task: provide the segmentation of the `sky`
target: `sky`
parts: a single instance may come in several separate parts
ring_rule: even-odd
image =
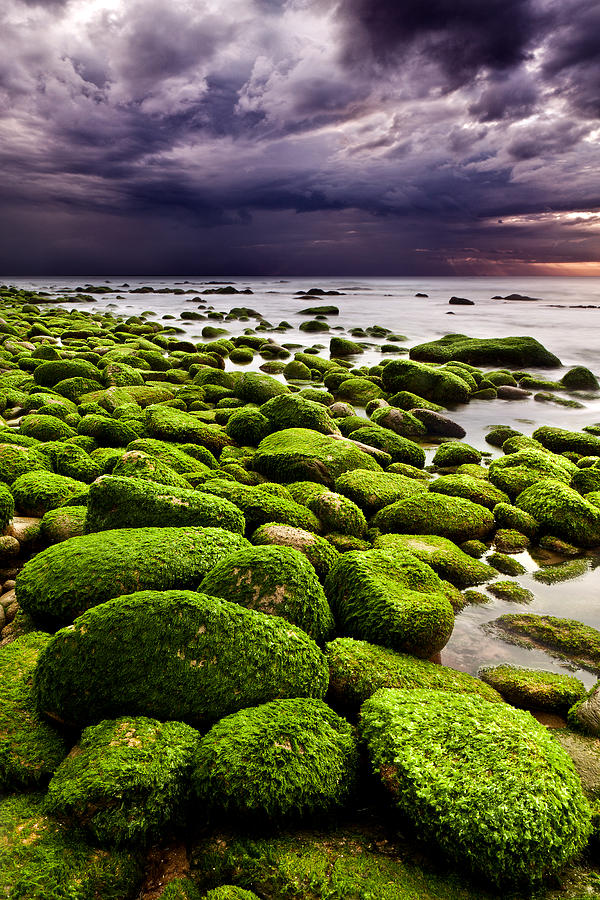
[[[600,275],[600,5],[597,0],[2,0],[0,15],[0,272],[7,274],[97,274],[400,275]]]

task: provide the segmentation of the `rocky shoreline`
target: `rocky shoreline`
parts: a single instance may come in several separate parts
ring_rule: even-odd
[[[580,407],[600,389],[594,372],[576,365],[555,381],[536,372],[560,367],[560,360],[532,337],[474,338],[456,334],[403,349],[404,336],[375,325],[329,336],[329,351],[285,341],[289,323],[271,324],[254,309],[238,306],[202,328],[203,341],[192,342],[172,318],[87,311],[85,294],[69,313],[54,298],[5,286],[0,289],[0,660],[4,703],[0,710],[0,897],[147,900],[275,900],[280,897],[422,900],[456,898],[600,896],[597,845],[600,792],[600,700],[572,675],[504,665],[485,666],[477,678],[438,663],[458,616],[490,593],[514,604],[528,603],[518,553],[541,548],[564,566],[574,566],[600,546],[600,425],[574,431],[542,424],[529,436],[496,422],[481,446],[471,446],[460,423],[460,408],[499,397],[515,403],[526,397]],[[600,632],[576,620],[521,613],[518,607],[489,625],[501,639],[536,648],[600,674]],[[323,337],[338,306],[303,308],[302,332]],[[361,366],[364,338],[381,339],[382,362]],[[339,292],[310,289],[297,298],[335,296]],[[230,338],[226,324],[247,323],[243,334]],[[217,287],[211,293],[252,293]]]

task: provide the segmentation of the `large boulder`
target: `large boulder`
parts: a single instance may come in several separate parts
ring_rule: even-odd
[[[374,542],[374,548],[392,551],[398,550],[411,553],[429,566],[443,579],[450,582],[459,588],[469,587],[492,580],[498,573],[492,566],[470,556],[451,541],[438,535],[385,534],[377,537]]]
[[[328,673],[324,656],[307,634],[279,617],[266,615],[225,600],[187,591],[143,591],[103,603],[80,616],[71,627],[58,631],[39,657],[33,684],[38,711],[55,720],[79,727],[122,715],[145,715],[164,720],[180,720],[196,726],[208,724],[232,712],[278,698],[304,696],[321,698],[327,689]]]
[[[559,367],[562,362],[535,339],[527,336],[496,338],[473,338],[460,334],[448,334],[443,338],[411,347],[410,358],[429,362],[442,363],[452,360],[460,361],[473,365],[491,365],[512,366],[518,368],[526,366],[545,367]]]
[[[152,526],[169,527],[193,526],[198,527],[215,527],[242,534],[245,527],[244,516],[238,507],[228,500],[190,489],[163,486],[139,478],[110,476],[106,475],[98,479],[91,485],[88,497],[86,524],[85,528],[88,533],[111,529],[148,527]]]
[[[32,695],[32,678],[39,654],[52,637],[42,632],[32,632],[18,638],[0,650],[0,679],[2,695],[0,706],[0,789],[6,792],[46,783],[66,754],[67,750],[63,737],[40,718],[36,710]]]
[[[291,394],[282,394],[269,400],[261,406],[260,412],[268,420],[271,431],[279,431],[294,427],[307,428],[323,434],[340,434],[339,429],[330,415],[326,407],[319,403]]]
[[[234,443],[232,439],[219,427],[208,425],[189,413],[174,408],[161,405],[147,406],[145,422],[148,434],[153,438],[165,441],[198,444],[205,447],[218,456],[223,448]]]
[[[151,528],[121,529],[71,538],[46,549],[27,562],[17,577],[16,594],[22,609],[34,617],[57,624],[71,622],[86,609],[125,593],[147,589],[193,588],[222,558],[249,545],[244,536],[216,528],[190,528]]]
[[[426,365],[416,361],[395,359],[389,362],[384,368],[382,375],[384,388],[390,393],[403,392],[410,392],[428,400],[442,405],[467,402],[470,394],[470,387],[465,380],[453,372]]]
[[[337,477],[347,471],[358,468],[380,471],[380,467],[373,457],[361,450],[349,440],[338,439],[303,428],[289,428],[270,435],[260,442],[253,463],[255,470],[268,477],[285,483],[295,481],[308,480],[318,482],[332,488]]]
[[[300,528],[317,533],[322,530],[320,521],[308,508],[284,496],[272,493],[268,489],[269,485],[263,484],[256,486],[243,485],[235,481],[214,478],[198,486],[198,490],[208,495],[224,498],[236,505],[243,513],[249,530],[266,523],[273,522]]]
[[[84,504],[89,485],[68,477],[41,470],[27,473],[20,476],[13,482],[11,489],[16,509],[24,516],[42,517],[47,511],[61,506],[68,501],[79,497]]]
[[[355,469],[340,476],[336,479],[335,486],[336,491],[354,501],[367,515],[371,515],[384,507],[401,500],[407,499],[411,496],[428,492],[427,484],[417,479],[397,474],[359,469]]]
[[[525,449],[494,460],[490,463],[489,472],[490,482],[513,498],[529,487],[544,479],[551,478],[569,484],[573,476],[578,470],[576,465],[564,457],[553,453],[534,449]]]
[[[331,571],[325,583],[325,593],[332,606],[340,631],[345,635],[379,644],[423,658],[431,657],[445,646],[453,630],[454,615],[447,588],[431,568],[408,552],[372,551],[352,551],[344,553]]]
[[[392,532],[431,535],[439,535],[458,543],[474,539],[484,538],[494,526],[494,518],[491,512],[484,507],[467,499],[434,493],[425,493],[392,504],[379,511],[372,519],[372,525],[385,533]]]
[[[144,842],[159,835],[162,829],[183,821],[183,809],[190,792],[190,777],[200,736],[196,730],[181,722],[161,722],[141,716],[107,720],[84,730],[78,743],[56,771],[49,785],[46,806],[49,812],[87,829],[99,844],[112,846]]]
[[[215,566],[204,578],[200,584],[199,591],[212,596],[217,596],[267,614],[279,616],[301,628],[320,644],[331,636],[334,626],[333,617],[321,585],[313,567],[304,554],[290,547],[272,546],[260,546],[243,550],[232,554]]]
[[[541,529],[582,547],[594,547],[600,545],[600,509],[562,481],[551,479],[545,479],[534,484],[518,495],[514,505],[529,514],[539,523]]]
[[[416,688],[478,694],[491,702],[503,702],[499,693],[481,680],[466,673],[403,653],[399,653],[374,644],[346,637],[336,639],[326,645],[325,651],[330,673],[328,698],[335,707],[356,713],[365,701],[381,688],[393,688],[412,690]]]
[[[403,691],[384,688],[363,704],[360,729],[372,763],[399,809],[412,823],[419,837],[434,844],[460,868],[482,876],[494,885],[528,887],[557,871],[584,848],[590,833],[590,811],[572,762],[544,726],[537,723],[530,714],[502,704],[490,703],[478,696],[425,690]]]
[[[498,503],[508,502],[509,498],[505,493],[485,479],[457,473],[442,476],[430,483],[429,490],[433,492],[456,497],[462,497],[487,508],[492,511]]]
[[[277,819],[284,816],[326,812],[345,803],[351,794],[357,777],[359,755],[353,727],[329,708],[323,701],[309,697],[274,701],[251,709],[245,709],[226,717],[213,726],[199,744],[193,780],[201,806],[239,816],[256,815]]]
[[[255,545],[260,546],[264,545],[290,547],[304,554],[314,568],[319,578],[324,579],[339,556],[337,550],[324,538],[303,529],[272,523],[268,523],[255,530],[251,537],[251,542]]]

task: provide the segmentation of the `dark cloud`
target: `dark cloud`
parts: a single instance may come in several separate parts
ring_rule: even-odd
[[[584,116],[600,117],[600,7],[595,0],[572,0],[561,7],[561,15],[556,28],[550,38],[544,59],[543,72],[546,78],[550,79],[562,96],[568,98],[569,102]]]
[[[497,78],[490,82],[477,99],[469,107],[469,113],[480,122],[490,122],[505,119],[521,119],[529,116],[534,112],[539,91],[531,76],[517,72],[507,77]]]
[[[550,124],[536,124],[520,129],[518,135],[507,146],[507,152],[517,160],[527,160],[537,158],[541,160],[549,156],[565,153],[575,147],[583,137],[587,135],[590,129],[587,125],[572,121],[563,121]]]
[[[367,57],[374,63],[389,66],[402,66],[408,51],[439,66],[447,86],[453,89],[467,82],[481,69],[504,70],[517,65],[526,59],[531,45],[539,30],[539,16],[531,0],[412,0],[342,0],[339,6],[339,15],[344,24],[346,62],[353,65]]]

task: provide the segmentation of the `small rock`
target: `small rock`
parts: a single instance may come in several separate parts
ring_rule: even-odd
[[[497,396],[499,399],[510,400],[521,400],[531,395],[531,392],[521,388],[508,385],[501,385],[497,387]]]
[[[17,582],[13,579],[7,579],[4,583],[2,587],[2,593],[8,592],[9,591],[14,590],[16,583]]]
[[[0,536],[0,562],[3,562],[16,556],[20,553],[21,546],[18,540],[10,535]]]
[[[5,532],[6,535],[13,537],[21,544],[27,543],[37,537],[41,518],[35,517],[15,516],[10,523]]]
[[[454,296],[449,299],[449,305],[475,305],[474,301],[468,299]]]
[[[16,594],[14,589],[0,595],[0,606],[4,609],[8,608],[10,605],[16,601]]]
[[[569,713],[569,722],[589,734],[597,737],[600,736],[600,683],[597,683],[585,699],[573,706]]]
[[[421,421],[426,428],[428,434],[456,438],[463,438],[466,434],[465,429],[457,423],[442,414],[426,409],[419,408],[411,410],[412,415]]]

